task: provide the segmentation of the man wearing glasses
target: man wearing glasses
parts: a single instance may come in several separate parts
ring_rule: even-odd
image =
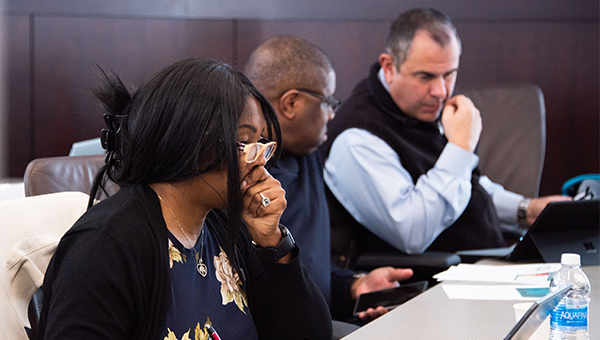
[[[405,12],[392,24],[386,45],[386,51],[379,56],[379,62],[372,67],[369,77],[358,84],[329,126],[331,138],[324,144],[322,150],[327,157],[325,165],[325,180],[336,201],[333,205],[341,218],[331,224],[348,228],[363,251],[378,251],[396,249],[409,254],[419,254],[427,250],[451,251],[505,246],[500,224],[530,226],[549,201],[568,199],[561,196],[550,196],[530,200],[504,189],[479,172],[478,158],[474,153],[482,128],[479,112],[470,100],[462,95],[452,96],[458,71],[461,46],[459,38],[450,18],[436,10],[425,8]]]
[[[301,255],[304,264],[330,304],[333,318],[340,318],[351,315],[354,300],[361,293],[398,286],[398,282],[409,278],[413,274],[411,269],[379,268],[366,275],[357,275],[353,271],[343,270],[331,265],[330,256],[329,217],[323,179],[322,161],[317,149],[327,138],[327,122],[333,118],[340,101],[332,97],[335,90],[335,73],[328,58],[319,48],[300,38],[292,36],[278,36],[268,40],[255,50],[246,65],[245,72],[253,83],[270,102],[277,113],[281,128],[284,153],[270,172],[278,180],[286,191],[287,207],[280,221],[289,228],[299,246],[304,250]],[[386,308],[380,307],[358,316],[363,320],[370,320],[386,312]]]

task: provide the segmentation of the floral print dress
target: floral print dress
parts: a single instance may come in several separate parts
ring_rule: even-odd
[[[238,273],[231,266],[228,257],[218,243],[216,236],[211,233],[210,228],[204,226],[204,232],[193,249],[186,249],[169,231],[169,248],[171,284],[171,305],[169,309],[163,335],[165,340],[206,340],[210,339],[204,324],[209,324],[214,328],[221,338],[229,340],[238,339],[259,339],[249,310],[245,291]],[[207,266],[207,273],[205,277],[201,276],[197,269],[201,251],[203,263]]]

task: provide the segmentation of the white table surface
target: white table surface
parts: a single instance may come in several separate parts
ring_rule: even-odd
[[[443,282],[428,290],[424,293],[409,301],[347,336],[342,340],[355,340],[374,339],[381,340],[416,339],[425,340],[429,339],[460,340],[496,340],[503,339],[516,323],[513,304],[524,301],[489,301],[448,299],[442,287]],[[589,322],[591,340],[600,340],[600,266],[583,267],[592,284]]]

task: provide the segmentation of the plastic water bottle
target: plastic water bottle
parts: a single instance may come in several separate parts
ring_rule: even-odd
[[[580,267],[580,254],[563,253],[561,259],[562,268],[553,275],[550,285],[550,291],[555,291],[570,283],[572,284],[572,288],[551,313],[550,322],[550,340],[560,340],[564,339],[573,340],[588,340],[589,336],[588,327],[589,323],[588,318],[588,308],[590,300],[590,281]]]

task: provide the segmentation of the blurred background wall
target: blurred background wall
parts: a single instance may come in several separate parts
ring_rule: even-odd
[[[6,113],[7,105],[5,100],[5,96],[7,85],[5,80],[6,78],[6,57],[5,57],[7,48],[6,47],[5,38],[7,31],[4,22],[4,16],[1,15],[4,11],[4,4],[3,0],[0,0],[0,177],[1,178],[8,176],[8,168],[7,164],[8,160],[7,153],[8,155],[8,148],[7,144],[8,140],[6,119],[7,121]]]
[[[159,69],[179,59],[201,56],[219,59],[241,69],[253,49],[265,40],[275,35],[290,34],[301,36],[319,46],[330,56],[337,71],[337,96],[344,100],[356,84],[367,75],[369,67],[383,50],[389,24],[403,11],[414,7],[429,6],[439,9],[453,18],[464,45],[457,87],[514,82],[530,82],[540,86],[545,96],[547,113],[547,148],[540,195],[557,193],[565,179],[584,173],[600,172],[599,124],[599,4],[597,0],[503,0],[370,1],[358,0],[105,0],[6,0],[4,8],[6,33],[4,46],[7,92],[7,128],[1,135],[6,138],[6,147],[2,154],[6,160],[6,176],[21,177],[29,161],[35,158],[67,155],[73,142],[98,137],[103,125],[101,108],[92,100],[88,90],[98,83],[95,63],[119,74],[125,82],[138,85]]]

